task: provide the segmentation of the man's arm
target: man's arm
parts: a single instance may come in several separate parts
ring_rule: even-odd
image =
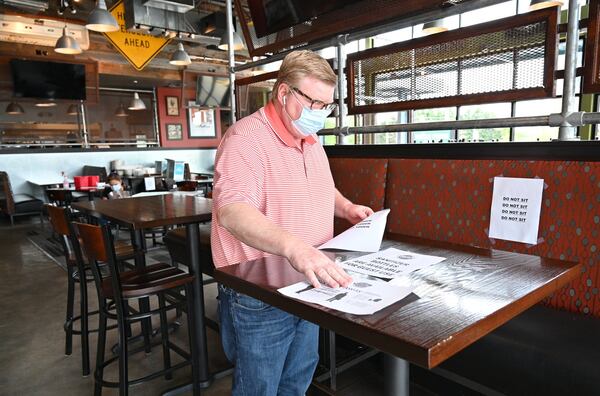
[[[257,209],[247,203],[232,203],[220,208],[217,214],[218,222],[222,226],[237,239],[249,246],[265,252],[285,257],[289,260],[294,269],[304,274],[311,284],[315,287],[320,287],[319,278],[330,287],[347,286],[352,282],[351,277],[344,272],[342,268],[317,249],[309,245],[269,220]]]
[[[353,203],[342,195],[336,187],[335,192],[335,216],[348,220],[351,224],[355,224],[361,221],[367,217],[374,213],[372,209],[366,206],[353,204]]]

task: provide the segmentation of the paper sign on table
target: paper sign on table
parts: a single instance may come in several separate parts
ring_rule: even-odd
[[[339,264],[345,269],[364,274],[388,279],[392,279],[402,275],[443,261],[445,257],[432,256],[419,254],[394,248],[388,248],[388,249],[378,252],[348,260]]]
[[[402,299],[412,292],[412,288],[394,286],[382,281],[378,280],[356,279],[349,287],[333,289],[323,285],[318,288],[313,288],[308,282],[300,282],[277,290],[284,295],[296,299],[317,304],[340,311],[357,315],[367,315],[372,314]]]
[[[490,219],[489,237],[531,244],[537,244],[537,240],[541,208],[544,179],[539,179],[495,177],[493,191]]]
[[[353,251],[372,252],[377,252],[380,248],[387,220],[390,209],[385,209],[377,212],[320,246],[319,249],[337,249]]]
[[[152,191],[156,189],[155,182],[155,178],[153,177],[145,177],[144,180],[145,186],[145,190],[148,191]]]

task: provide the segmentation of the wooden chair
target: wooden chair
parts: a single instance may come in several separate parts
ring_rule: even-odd
[[[199,395],[198,382],[198,358],[194,352],[195,337],[193,297],[193,282],[194,276],[164,263],[153,264],[143,269],[121,272],[116,264],[113,241],[108,225],[98,226],[84,224],[76,224],[80,236],[94,276],[99,302],[100,320],[95,378],[95,396],[101,396],[102,387],[118,387],[120,396],[127,395],[129,386],[153,379],[163,375],[170,380],[173,371],[192,363],[193,382],[194,384],[193,395]],[[151,315],[159,315],[164,369],[131,381],[128,377],[128,344],[127,329],[130,324],[140,321]],[[187,307],[190,354],[168,341],[167,310],[179,308]],[[108,318],[116,320],[119,333],[118,352],[117,356],[105,360],[105,350],[107,323]],[[129,309],[129,303],[147,297],[158,297],[158,308],[146,312],[134,312]],[[118,360],[119,364],[119,383],[106,381],[103,379],[104,367]],[[170,354],[171,350],[183,357],[184,362],[171,366]],[[97,263],[106,262],[109,268],[110,277],[103,277]],[[170,293],[178,299],[165,298],[166,293],[178,290],[184,286],[186,298],[177,293]]]
[[[179,191],[196,191],[197,187],[197,183],[194,181],[188,180],[184,180],[186,181],[180,181],[176,182],[177,187]]]
[[[64,253],[68,276],[67,307],[64,328],[66,334],[65,345],[65,355],[71,355],[73,334],[81,336],[82,363],[82,370],[84,377],[90,374],[89,342],[89,334],[98,330],[90,330],[88,324],[89,317],[98,314],[98,311],[89,311],[88,306],[87,283],[91,282],[94,278],[86,276],[90,269],[83,256],[80,246],[80,242],[72,228],[71,219],[73,214],[67,208],[50,205],[45,205],[52,228],[59,237]],[[116,249],[119,262],[135,257],[135,251],[131,245],[119,243]],[[80,312],[79,316],[74,316],[74,296],[76,283],[79,283],[80,303]],[[80,321],[80,330],[73,330],[73,323]]]
[[[6,172],[0,171],[0,212],[10,217],[11,225],[14,225],[14,217],[18,216],[39,215],[42,226],[43,224],[43,212],[42,214],[43,205],[42,201],[28,194],[13,194],[9,177]]]
[[[72,192],[67,189],[63,189],[56,188],[52,189],[46,189],[46,195],[49,203],[57,206],[64,207],[70,207],[70,205],[73,200]]]

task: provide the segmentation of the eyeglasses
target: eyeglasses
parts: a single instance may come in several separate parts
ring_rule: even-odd
[[[317,100],[312,98],[304,93],[299,89],[295,87],[291,86],[290,85],[291,90],[296,93],[298,94],[310,102],[310,109],[313,110],[317,109],[320,110],[324,110],[333,111],[337,105],[336,103],[326,103],[320,100]]]

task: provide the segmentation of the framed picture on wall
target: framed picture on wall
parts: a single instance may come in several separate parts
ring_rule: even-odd
[[[182,126],[181,124],[166,124],[166,136],[167,140],[182,140],[183,135]]]
[[[195,105],[195,101],[190,101],[188,104],[188,113],[189,135],[190,138],[216,138],[216,130],[215,113],[214,109],[208,108],[201,108]]]
[[[166,114],[169,116],[179,116],[179,101],[177,96],[167,96],[165,97],[166,103]]]

